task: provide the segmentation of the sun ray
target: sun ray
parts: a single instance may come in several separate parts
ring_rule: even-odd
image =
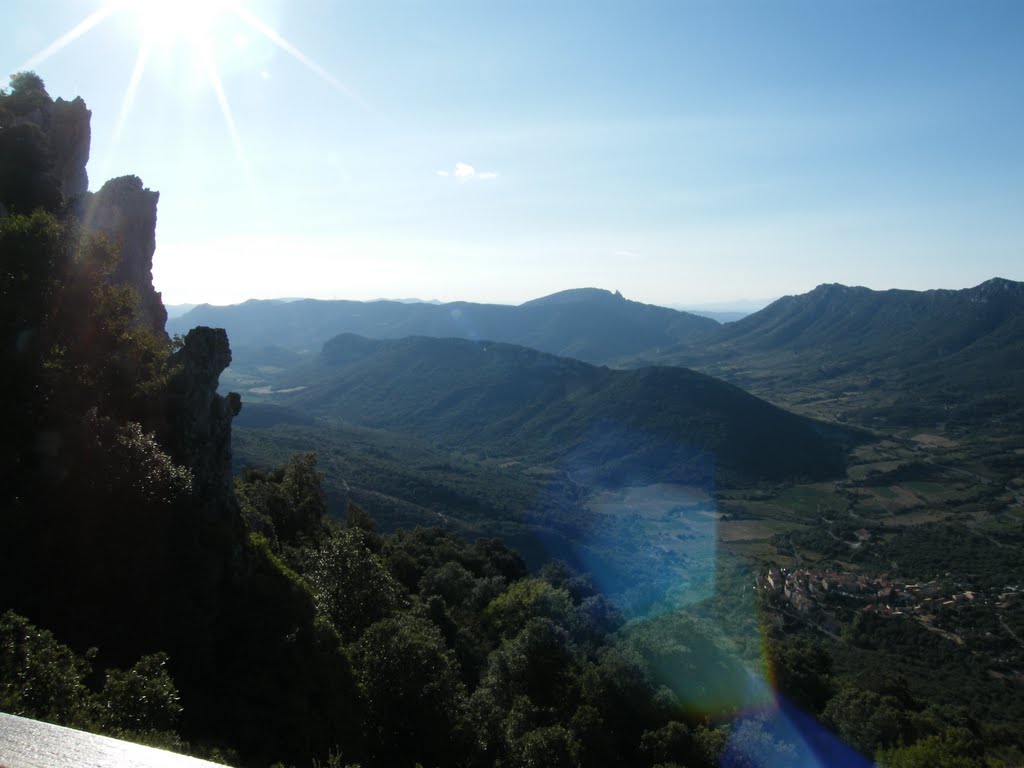
[[[315,61],[281,36],[278,32],[258,17],[245,9],[238,3],[231,0],[226,0],[225,7],[232,13],[283,51],[296,60],[329,85],[359,105],[366,111],[378,117],[382,116],[357,93],[346,85]]]
[[[209,82],[213,90],[228,131],[237,158],[246,177],[251,177],[251,171],[230,105],[226,95],[220,75],[217,69],[215,60],[208,41],[204,38],[197,46],[200,57]]]
[[[109,145],[104,156],[104,172],[110,171],[153,51],[164,44],[183,40],[190,46],[202,69],[215,96],[235,153],[244,174],[251,182],[251,170],[228,97],[217,66],[209,35],[211,21],[226,11],[299,63],[323,82],[355,103],[366,112],[387,123],[385,118],[354,90],[344,83],[237,0],[191,0],[187,3],[177,3],[172,0],[108,0],[20,66],[19,70],[30,70],[80,38],[112,15],[123,11],[136,15],[143,27],[133,68],[121,102]]]
[[[87,16],[65,33],[24,62],[17,70],[21,71],[31,70],[96,26],[123,6],[122,0],[111,0]]]
[[[153,46],[152,36],[146,35],[140,43],[139,48],[130,78],[122,99],[111,140],[104,161],[104,176],[108,173],[130,112],[134,104],[135,98]]]

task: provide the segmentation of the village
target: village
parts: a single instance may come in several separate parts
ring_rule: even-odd
[[[937,611],[969,605],[992,605],[1000,609],[1009,607],[1011,602],[1022,594],[1018,586],[1008,586],[996,597],[969,590],[956,591],[949,584],[935,579],[924,582],[906,582],[890,578],[887,572],[874,577],[848,572],[799,568],[795,570],[771,567],[766,573],[756,576],[754,589],[761,594],[786,603],[798,612],[805,614],[813,610],[817,614],[824,614],[824,626],[837,630],[836,609],[874,614],[884,617],[911,617],[929,625]]]

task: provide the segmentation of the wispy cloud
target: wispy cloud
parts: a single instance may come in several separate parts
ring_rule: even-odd
[[[452,170],[437,170],[435,175],[446,178],[453,177],[461,182],[472,180],[481,180],[483,181],[496,179],[499,174],[495,171],[479,171],[472,165],[461,161],[456,162]]]

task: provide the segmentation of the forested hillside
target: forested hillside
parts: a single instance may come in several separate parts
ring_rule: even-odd
[[[834,284],[823,285],[806,294],[785,297],[757,312],[724,325],[686,313],[630,301],[597,288],[570,290],[515,306],[457,303],[438,305],[421,303],[328,301],[252,301],[228,307],[199,306],[169,323],[170,332],[182,332],[198,324],[227,327],[236,348],[238,374],[249,378],[269,369],[290,367],[316,355],[324,342],[344,332],[381,340],[413,335],[511,343],[596,364],[627,368],[657,365],[684,366],[723,378],[775,403],[826,419],[840,418],[882,429],[901,425],[971,427],[1019,421],[1024,413],[1024,350],[1020,349],[1024,320],[1024,290],[1021,283],[995,278],[968,290],[880,291]]]
[[[506,344],[420,337],[384,341],[343,334],[328,342],[317,359],[268,378],[239,420],[237,465],[269,466],[284,460],[292,450],[315,449],[322,455],[327,496],[338,511],[350,500],[373,506],[384,530],[411,524],[443,525],[470,535],[498,536],[519,549],[529,563],[537,565],[554,555],[600,573],[600,586],[621,598],[627,593],[630,612],[698,572],[684,548],[663,546],[659,534],[645,534],[628,524],[628,510],[610,514],[590,503],[601,492],[662,484],[677,488],[677,497],[703,497],[721,485],[751,485],[842,477],[849,448],[872,439],[869,434],[792,415],[725,383],[682,368],[611,370]]]
[[[581,482],[632,484],[661,481],[691,482],[783,480],[801,476],[817,478],[841,475],[847,450],[868,435],[794,416],[725,383],[685,369],[665,367],[623,371],[611,370],[510,345],[447,339],[412,338],[380,342],[345,334],[327,342],[316,364],[291,370],[280,382],[285,392],[276,400],[309,416],[335,418],[357,425],[401,431],[440,443],[537,461],[568,463],[581,474]]]
[[[826,416],[837,415],[860,423],[885,427],[900,426],[996,427],[1009,419],[1016,425],[1024,413],[1024,284],[996,277],[970,289],[921,291],[881,290],[825,284],[806,294],[786,297],[737,322],[725,325],[699,341],[641,356],[637,360],[686,365],[732,381],[772,401]]]

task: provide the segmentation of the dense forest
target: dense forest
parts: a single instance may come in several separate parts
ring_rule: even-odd
[[[278,467],[231,472],[231,421],[244,405],[236,394],[217,394],[218,377],[232,359],[225,331],[199,327],[171,340],[150,276],[156,195],[128,176],[87,193],[88,111],[81,101],[52,100],[38,76],[21,72],[0,97],[0,419],[0,520],[5,541],[0,566],[0,711],[62,723],[240,765],[487,766],[716,766],[863,765],[975,767],[1022,760],[1012,695],[1004,712],[977,713],[962,699],[913,691],[899,671],[871,661],[871,650],[923,642],[859,621],[841,643],[770,619],[772,606],[758,604],[748,573],[721,571],[713,597],[684,611],[670,606],[628,620],[591,577],[555,560],[530,573],[519,555],[496,538],[469,541],[435,527],[379,533],[371,509],[351,504],[337,520],[329,515],[316,455],[300,452]],[[750,623],[761,642],[737,645],[730,630]]]

